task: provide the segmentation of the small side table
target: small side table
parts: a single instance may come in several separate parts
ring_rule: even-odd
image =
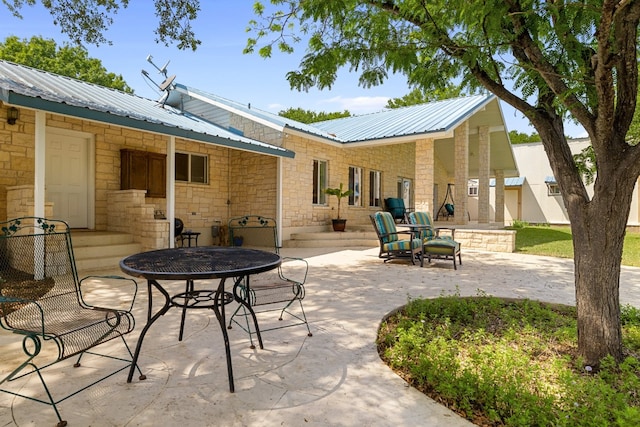
[[[184,246],[184,240],[188,240],[188,247],[189,247],[193,246],[191,245],[192,239],[196,242],[194,246],[198,247],[198,238],[201,233],[199,232],[185,231],[181,233],[181,241],[183,248]]]

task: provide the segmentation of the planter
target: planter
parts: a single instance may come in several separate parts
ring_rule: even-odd
[[[234,236],[233,239],[233,246],[237,246],[238,247],[243,245],[243,237],[241,236]]]
[[[333,219],[332,222],[333,230],[336,231],[344,232],[345,231],[346,223],[347,220],[345,219]]]

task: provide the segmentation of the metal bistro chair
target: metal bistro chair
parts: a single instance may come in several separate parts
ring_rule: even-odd
[[[308,264],[306,260],[299,258],[283,257],[283,263],[276,271],[259,274],[253,277],[250,283],[242,282],[234,286],[234,294],[238,297],[246,300],[254,307],[266,307],[255,313],[279,312],[278,320],[282,321],[285,313],[291,317],[293,323],[289,322],[283,325],[274,326],[260,329],[260,333],[282,328],[300,325],[306,325],[308,336],[312,336],[302,303],[305,296],[305,283],[308,270]],[[266,247],[279,254],[276,221],[271,218],[254,215],[248,215],[242,217],[232,218],[228,224],[230,242]],[[255,348],[252,337],[256,332],[251,327],[252,323],[249,318],[250,313],[240,304],[229,319],[228,328],[231,329],[234,322],[250,335],[251,348]],[[294,306],[299,306],[299,310],[294,311]]]
[[[68,423],[62,419],[57,405],[68,398],[131,366],[133,356],[123,336],[134,330],[135,322],[131,312],[138,286],[134,280],[116,276],[89,276],[79,281],[74,258],[69,227],[65,222],[40,218],[26,217],[0,223],[0,326],[22,337],[22,347],[27,359],[0,380],[0,391],[52,406],[59,421],[57,425],[63,427]],[[74,366],[78,368],[85,353],[118,361],[116,368],[111,367],[101,378],[82,381],[85,372],[67,373],[64,383],[79,382],[77,390],[65,397],[54,398],[45,379],[47,367],[71,357],[78,356]],[[91,304],[89,290],[106,288],[110,293],[117,287],[120,291],[131,289],[131,301],[114,301],[111,308]],[[22,381],[12,382],[36,373],[46,394],[46,398],[24,394],[21,389],[24,385]],[[121,339],[126,350],[123,358],[116,356],[110,348],[108,353],[98,353],[94,348],[115,338]],[[58,353],[41,351],[46,345]],[[138,367],[141,379],[145,378]],[[127,307],[121,308],[123,302]]]

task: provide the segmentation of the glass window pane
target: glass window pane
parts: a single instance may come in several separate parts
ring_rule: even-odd
[[[352,192],[349,196],[349,205],[354,206],[360,206],[361,204],[361,168],[357,167],[349,167],[349,188]]]
[[[191,155],[191,182],[202,183],[207,183],[207,157],[198,155]]]
[[[175,153],[175,180],[180,181],[184,181],[188,182],[189,178],[189,158],[188,154],[180,153]]]

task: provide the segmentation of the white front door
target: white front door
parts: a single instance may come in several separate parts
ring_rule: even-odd
[[[87,228],[89,224],[89,156],[90,138],[79,135],[48,132],[46,142],[45,198],[47,202],[53,202],[53,217],[67,221],[72,228]]]

